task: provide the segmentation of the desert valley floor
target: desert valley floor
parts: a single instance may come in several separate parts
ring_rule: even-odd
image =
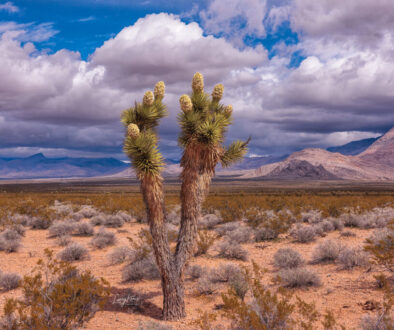
[[[292,301],[299,297],[308,303],[314,303],[317,310],[322,314],[327,310],[331,311],[338,323],[349,329],[361,329],[361,320],[365,315],[376,316],[382,308],[384,291],[378,287],[375,277],[380,274],[390,275],[386,270],[372,262],[372,258],[362,250],[367,239],[380,231],[384,231],[390,220],[394,219],[394,185],[389,183],[383,184],[357,184],[346,182],[306,182],[222,181],[218,180],[213,185],[204,210],[205,215],[201,221],[200,230],[215,238],[207,252],[192,259],[185,277],[185,287],[187,318],[177,322],[160,322],[162,299],[160,280],[145,278],[135,281],[125,281],[125,267],[129,262],[126,255],[123,260],[115,260],[114,250],[121,247],[132,250],[128,237],[138,242],[142,230],[149,227],[137,219],[143,209],[138,192],[138,186],[133,182],[125,184],[118,182],[99,183],[90,181],[79,183],[68,181],[62,184],[41,182],[20,184],[16,183],[0,184],[0,209],[2,218],[10,211],[29,214],[25,205],[41,207],[45,204],[57,212],[57,223],[72,222],[76,227],[83,222],[91,224],[96,235],[100,226],[115,234],[115,243],[101,248],[91,244],[93,235],[81,236],[68,232],[66,237],[74,243],[78,243],[89,251],[84,260],[72,262],[81,270],[90,270],[95,276],[105,278],[111,284],[111,295],[103,310],[97,312],[84,328],[95,329],[199,329],[196,322],[204,312],[215,313],[216,318],[211,325],[212,329],[231,328],[231,321],[222,315],[222,296],[229,288],[228,280],[215,278],[230,263],[241,267],[251,268],[252,260],[264,270],[261,281],[270,291],[284,285],[293,294]],[[25,223],[25,232],[20,241],[20,246],[15,253],[0,252],[2,260],[1,271],[29,275],[39,259],[44,257],[44,249],[49,248],[57,254],[65,248],[58,243],[65,235],[53,229],[31,229],[31,223]],[[304,285],[291,284],[292,279],[279,283],[273,280],[284,270],[274,262],[275,255],[280,248],[289,248],[298,252],[302,259],[298,268],[306,269],[316,277]],[[289,228],[283,231],[276,237],[270,237],[262,223],[251,225],[248,211],[256,207],[265,215],[258,217],[253,212],[253,220],[264,222],[274,218],[289,222]],[[169,237],[177,230],[179,211],[177,207],[177,181],[170,182],[167,198],[169,219]],[[337,256],[328,261],[318,260],[318,250],[327,241],[340,246],[338,254],[345,250],[359,253],[359,259],[353,261]],[[8,297],[22,297],[22,288],[0,292],[0,309]],[[230,255],[220,250],[224,240],[238,247],[244,252]],[[119,298],[131,297],[138,297],[138,306],[122,305]],[[120,220],[104,220],[119,211],[124,211],[129,215]],[[321,315],[313,328],[323,329]],[[3,231],[10,223],[2,222]],[[66,214],[66,209],[69,205],[71,214]],[[251,299],[246,293],[245,302]],[[64,216],[60,216],[61,211],[65,211]],[[238,214],[237,207],[243,211]]]

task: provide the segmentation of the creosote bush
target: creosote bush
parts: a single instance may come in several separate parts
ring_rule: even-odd
[[[71,235],[74,231],[76,226],[76,222],[66,221],[56,221],[49,227],[48,231],[49,233],[49,237],[58,237],[66,235]]]
[[[120,264],[133,258],[134,254],[134,252],[130,247],[126,246],[119,246],[121,247],[117,247],[108,255],[108,259],[111,264]]]
[[[93,226],[89,223],[85,222],[80,222],[75,225],[75,229],[74,234],[78,236],[93,236],[94,232]]]
[[[281,248],[275,253],[274,258],[274,262],[275,266],[281,269],[286,268],[293,268],[298,267],[304,263],[303,259],[300,253],[290,248]]]
[[[5,229],[0,235],[0,251],[4,251],[8,253],[16,252],[19,248],[21,245],[21,240],[22,236],[15,230],[11,229]]]
[[[208,231],[204,231],[200,230],[198,234],[197,245],[197,249],[195,253],[195,256],[205,255],[208,251],[209,249],[214,243],[217,237],[216,235]]]
[[[160,279],[160,274],[153,256],[149,256],[142,259],[137,260],[130,264],[125,266],[122,271],[122,280],[125,282],[130,282],[130,281],[134,282],[139,281],[144,279],[151,280]]]
[[[236,329],[261,329],[265,330],[272,329],[281,329],[285,330],[296,329],[313,329],[318,328],[316,323],[320,315],[316,310],[314,304],[308,304],[297,297],[296,302],[291,303],[292,293],[282,288],[275,292],[267,289],[261,282],[264,272],[253,262],[253,272],[245,271],[245,278],[248,284],[252,299],[246,301],[235,292],[234,288],[230,288],[226,294],[222,294],[224,316],[232,321],[231,328]],[[334,329],[336,323],[331,314],[330,323],[331,327],[323,327],[326,329]],[[323,326],[328,324],[326,323],[328,311],[324,318]],[[208,323],[207,329],[211,328]]]
[[[10,329],[61,329],[70,330],[81,327],[90,319],[93,317],[97,310],[103,307],[110,293],[108,283],[103,279],[98,279],[92,276],[90,271],[80,272],[74,267],[67,263],[54,259],[52,251],[45,250],[46,256],[46,260],[40,260],[34,274],[30,276],[25,276],[21,284],[24,297],[21,299],[7,299],[4,308],[4,315],[1,320],[1,326]]]

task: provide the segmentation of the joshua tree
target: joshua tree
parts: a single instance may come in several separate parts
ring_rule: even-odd
[[[149,91],[145,93],[142,104],[138,103],[123,112],[122,121],[127,129],[124,145],[124,151],[129,157],[141,183],[141,189],[147,211],[147,217],[153,239],[153,248],[156,260],[161,276],[163,295],[163,319],[172,320],[185,317],[184,291],[183,276],[186,263],[193,254],[197,233],[197,223],[201,213],[202,204],[207,194],[211,180],[214,175],[216,166],[220,161],[223,166],[227,166],[241,159],[246,154],[248,141],[235,141],[227,148],[223,146],[224,138],[227,128],[231,124],[232,114],[232,105],[225,106],[220,103],[223,93],[223,85],[219,84],[215,86],[211,96],[207,95],[204,91],[203,75],[196,73],[193,78],[191,96],[185,95],[181,96],[179,102],[182,111],[178,114],[178,119],[181,129],[179,144],[183,149],[183,155],[180,164],[182,168],[181,205],[181,224],[175,253],[172,253],[169,246],[165,224],[165,215],[162,171],[164,164],[163,158],[158,149],[158,137],[155,129],[160,119],[166,115],[166,108],[162,102],[165,90],[165,86],[162,81],[157,83],[153,93]]]

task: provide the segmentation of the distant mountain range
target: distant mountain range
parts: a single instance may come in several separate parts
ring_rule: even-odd
[[[343,179],[366,180],[394,180],[394,127],[382,137],[355,141],[341,146],[324,149],[306,149],[294,153],[290,155],[274,156],[247,157],[241,162],[227,169],[217,168],[218,175],[251,178],[257,177],[269,179],[319,179],[323,180]],[[27,179],[50,178],[93,177],[135,177],[135,173],[129,164],[113,158],[73,158],[69,157],[57,158],[48,158],[41,153],[24,158],[0,157],[0,179]],[[169,159],[163,173],[166,176],[178,176],[181,170],[178,161]]]
[[[364,139],[363,140],[353,141],[344,145],[340,146],[330,147],[326,149],[327,151],[340,153],[344,155],[355,155],[359,154],[365,150],[376,141],[381,137],[380,135],[380,137]]]
[[[241,174],[241,177],[248,178],[281,179],[286,179],[290,177],[293,179],[332,179],[363,180],[377,181],[384,180],[394,180],[394,127],[384,135],[377,139],[362,152],[354,156],[338,153],[316,148],[309,148],[292,154],[283,161],[262,166],[256,169],[245,171]]]
[[[23,158],[0,158],[0,178],[3,179],[52,178],[83,177],[90,177],[108,175],[121,171],[130,166],[127,164],[114,158],[72,158],[68,157],[58,158],[47,158],[42,153],[38,153],[29,157]]]

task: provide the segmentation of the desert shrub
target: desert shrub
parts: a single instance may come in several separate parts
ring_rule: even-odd
[[[349,269],[360,266],[364,266],[368,265],[368,262],[369,258],[367,253],[358,248],[354,248],[350,247],[351,248],[344,248],[339,254],[337,259],[337,263],[339,264],[342,269]]]
[[[81,214],[83,218],[90,218],[96,215],[97,215],[98,212],[93,206],[89,205],[83,205],[78,212],[80,214]]]
[[[381,318],[381,315],[367,315],[363,316],[360,322],[360,329],[365,330],[389,330],[393,329],[394,324],[390,320],[383,318]]]
[[[221,222],[221,218],[218,215],[214,214],[206,214],[200,219],[199,224],[198,224],[200,228],[207,229],[212,229],[216,226]]]
[[[72,234],[75,229],[76,224],[74,222],[64,221],[56,221],[48,228],[49,233],[49,237],[57,237]]]
[[[385,288],[389,286],[389,279],[383,273],[379,273],[381,274],[375,275],[373,276],[376,281],[377,287],[380,289]]]
[[[297,251],[294,250],[290,248],[281,248],[275,253],[274,258],[274,262],[275,266],[281,269],[286,268],[293,268],[298,267],[303,264],[303,260],[301,254]]]
[[[70,236],[68,235],[65,235],[57,237],[57,244],[60,246],[65,246],[69,245],[72,241]]]
[[[324,232],[330,232],[335,230],[335,227],[332,221],[326,219],[326,220],[321,221],[318,225]]]
[[[117,247],[108,255],[108,259],[111,264],[120,264],[128,260],[132,259],[134,254],[132,249],[130,247],[126,246],[119,246],[121,247]]]
[[[20,240],[21,238],[21,236],[16,230],[12,229],[7,229],[2,232],[1,232],[0,236],[7,240]]]
[[[122,271],[122,280],[125,282],[130,282],[130,281],[134,282],[139,281],[143,279],[154,280],[160,278],[160,274],[153,256],[151,255],[143,259],[137,260],[130,264],[125,266]]]
[[[316,246],[312,256],[312,263],[314,263],[335,262],[337,259],[343,247],[340,242],[331,240],[325,240]]]
[[[159,323],[161,322],[152,321],[148,320],[150,321],[143,321],[145,322],[139,321],[138,328],[138,330],[171,330],[173,329],[172,326],[165,324]]]
[[[217,285],[216,285],[210,281],[210,279],[204,276],[203,275],[198,281],[196,288],[196,293],[199,295],[211,295],[215,293],[217,289]]]
[[[306,225],[302,225],[298,224],[292,229],[291,234],[291,236],[298,242],[303,243],[307,243],[313,241],[315,238],[316,233],[314,228],[312,226]]]
[[[223,236],[229,233],[230,232],[235,230],[240,227],[240,223],[238,222],[228,222],[226,223],[225,223],[216,228],[215,231],[216,232],[221,236]]]
[[[25,236],[25,234],[26,230],[24,226],[20,224],[13,224],[13,225],[9,227],[9,229],[15,231],[21,236]]]
[[[229,282],[233,276],[238,273],[242,273],[240,267],[235,264],[231,263],[225,263],[227,264],[222,264],[215,268],[211,269],[208,275],[209,280],[214,283],[222,282],[223,283]]]
[[[230,241],[225,240],[218,245],[218,256],[223,258],[230,259],[236,259],[246,261],[248,256],[248,253],[241,245],[229,242]]]
[[[91,244],[95,247],[99,249],[115,244],[116,240],[115,234],[102,228],[94,235],[94,236],[91,241]]]
[[[54,205],[51,206],[50,209],[54,210],[56,215],[63,218],[68,216],[73,213],[73,208],[71,204],[62,203],[56,200],[55,199]]]
[[[134,250],[133,251],[133,259],[134,261],[139,260],[146,258],[153,253],[152,244],[152,237],[148,229],[141,229],[138,234],[138,239],[133,239],[130,237],[128,237],[130,243]]]
[[[123,218],[121,216],[115,215],[110,215],[106,217],[104,222],[104,226],[109,227],[115,228],[119,228],[123,226],[124,222]]]
[[[128,213],[124,211],[118,211],[116,214],[116,216],[121,218],[124,221],[122,222],[129,223],[133,221],[133,220],[132,216]]]
[[[310,210],[306,212],[301,212],[301,219],[303,222],[307,222],[311,224],[315,224],[320,222],[321,220],[322,222],[322,214],[320,210],[317,210],[313,209],[315,210]]]
[[[31,221],[31,217],[25,214],[14,214],[8,216],[9,221],[14,227],[14,225],[29,226]]]
[[[246,277],[245,273],[241,271],[232,274],[228,282],[231,289],[233,290],[237,297],[238,297],[242,300],[244,300],[245,296],[249,289],[249,284]]]
[[[350,231],[347,230],[342,232],[339,234],[343,237],[355,237],[356,235],[356,234]]]
[[[279,234],[280,233],[276,232],[272,229],[264,227],[259,228],[255,229],[254,234],[255,240],[256,242],[260,242],[269,240],[273,240],[277,238],[278,238]]]
[[[330,220],[332,224],[333,225],[335,230],[337,230],[342,231],[344,227],[344,225],[343,221],[339,218],[331,218]]]
[[[319,286],[321,283],[320,277],[311,269],[300,267],[295,268],[287,269],[280,270],[279,275],[280,279],[283,286],[293,288],[300,287],[315,286]]]
[[[5,229],[0,235],[0,251],[5,251],[9,253],[17,251],[21,245],[21,235],[18,234],[18,232],[12,229]]]
[[[43,230],[48,229],[51,225],[52,221],[49,219],[41,217],[33,217],[30,222],[30,225],[32,229],[39,229]]]
[[[78,212],[76,212],[72,214],[71,213],[70,217],[73,221],[77,222],[85,218],[82,213]]]
[[[215,234],[211,233],[208,231],[204,231],[200,230],[198,234],[197,245],[197,249],[195,255],[196,256],[198,256],[206,254],[211,246],[213,245],[217,237]]]
[[[102,213],[100,213],[94,216],[90,219],[90,224],[94,226],[100,226],[104,224],[106,220],[106,215]]]
[[[75,225],[75,229],[74,234],[80,236],[91,236],[94,234],[94,230],[93,226],[89,223],[85,222],[80,222]]]
[[[367,239],[367,243],[365,247],[365,250],[371,253],[374,262],[385,267],[385,268],[391,272],[394,272],[394,219],[390,223],[388,228],[382,229],[374,232],[372,236]]]
[[[109,294],[109,288],[108,283],[104,280],[93,277],[90,272],[80,272],[74,267],[67,263],[58,261],[53,258],[53,252],[46,250],[47,261],[39,260],[37,272],[31,276],[25,276],[21,284],[24,297],[21,299],[7,299],[4,308],[4,315],[2,319],[2,325],[6,324],[9,329],[62,329],[69,330],[82,327],[84,323],[91,319],[99,308],[103,307]]]
[[[244,227],[240,227],[236,229],[232,231],[231,231],[226,234],[231,241],[237,243],[246,243],[250,241],[251,235],[251,229],[249,228]]]
[[[262,274],[258,267],[254,264],[253,276],[246,271],[245,278],[249,284],[252,300],[245,301],[236,294],[235,290],[231,288],[227,293],[222,295],[224,316],[232,321],[231,329],[280,329],[286,330],[295,329],[312,329],[317,328],[313,325],[317,320],[319,315],[313,304],[308,304],[298,298],[297,303],[291,304],[291,292],[280,289],[276,292],[268,290],[260,281]],[[294,315],[297,310],[297,316]]]
[[[189,267],[188,266],[187,273],[193,280],[199,279],[206,271],[204,268],[199,265],[193,265]]]
[[[21,280],[21,276],[15,273],[1,273],[0,276],[0,287],[5,291],[13,290],[14,289],[18,287],[19,287]]]
[[[60,252],[59,251],[58,257],[63,261],[68,261],[68,262],[85,260],[89,255],[88,251],[85,247],[78,243],[73,243]]]

